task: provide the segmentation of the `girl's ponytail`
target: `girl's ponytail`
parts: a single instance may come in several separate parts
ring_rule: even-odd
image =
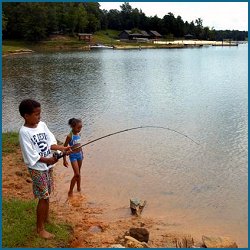
[[[70,120],[69,118],[68,125],[70,125],[70,127],[74,127],[77,123],[82,122],[80,119],[72,118]]]

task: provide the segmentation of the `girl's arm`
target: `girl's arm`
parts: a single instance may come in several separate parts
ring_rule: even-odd
[[[71,139],[71,136],[69,135],[67,135],[64,145],[66,147],[67,147]]]

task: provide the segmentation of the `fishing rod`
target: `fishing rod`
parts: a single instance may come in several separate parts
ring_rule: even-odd
[[[106,135],[90,141],[84,144],[78,145],[80,146],[72,146],[71,149],[73,151],[75,151],[85,146],[95,142],[102,139],[121,133],[127,132],[132,130],[148,128],[152,128],[163,129],[171,131],[179,134],[187,138],[193,142],[198,145],[200,145],[200,144],[188,136],[178,131],[167,127],[159,126],[137,126],[139,127],[135,127],[126,129],[112,133]],[[58,153],[56,152],[52,155],[55,157],[58,159],[59,159],[66,155],[66,153]]]

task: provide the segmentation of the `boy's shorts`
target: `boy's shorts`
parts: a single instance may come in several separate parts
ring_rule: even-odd
[[[83,154],[82,151],[77,153],[72,153],[69,155],[70,161],[71,162],[79,160],[83,160],[84,156],[83,158]]]
[[[33,191],[35,198],[42,199],[47,199],[51,196],[50,195],[54,188],[53,173],[53,168],[48,169],[50,170],[41,171],[29,168],[28,169],[30,174],[33,182]]]

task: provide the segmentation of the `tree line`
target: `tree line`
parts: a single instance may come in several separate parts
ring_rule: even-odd
[[[97,2],[80,2],[76,3],[70,2],[9,2],[4,2],[2,5],[2,21],[3,39],[23,39],[33,41],[39,41],[45,39],[52,33],[59,33],[73,35],[77,33],[93,33],[99,30],[112,29],[121,31],[126,30],[138,29],[143,30],[156,30],[166,38],[170,39],[177,38],[182,38],[187,34],[192,34],[194,39],[217,40],[229,39],[241,41],[248,39],[248,32],[235,30],[216,30],[213,28],[203,26],[203,20],[199,18],[192,22],[183,21],[181,16],[175,17],[174,13],[169,12],[162,18],[155,16],[147,17],[142,11],[136,8],[132,8],[130,4],[126,2],[120,5],[120,10],[112,9],[108,11],[100,9],[100,4]]]

